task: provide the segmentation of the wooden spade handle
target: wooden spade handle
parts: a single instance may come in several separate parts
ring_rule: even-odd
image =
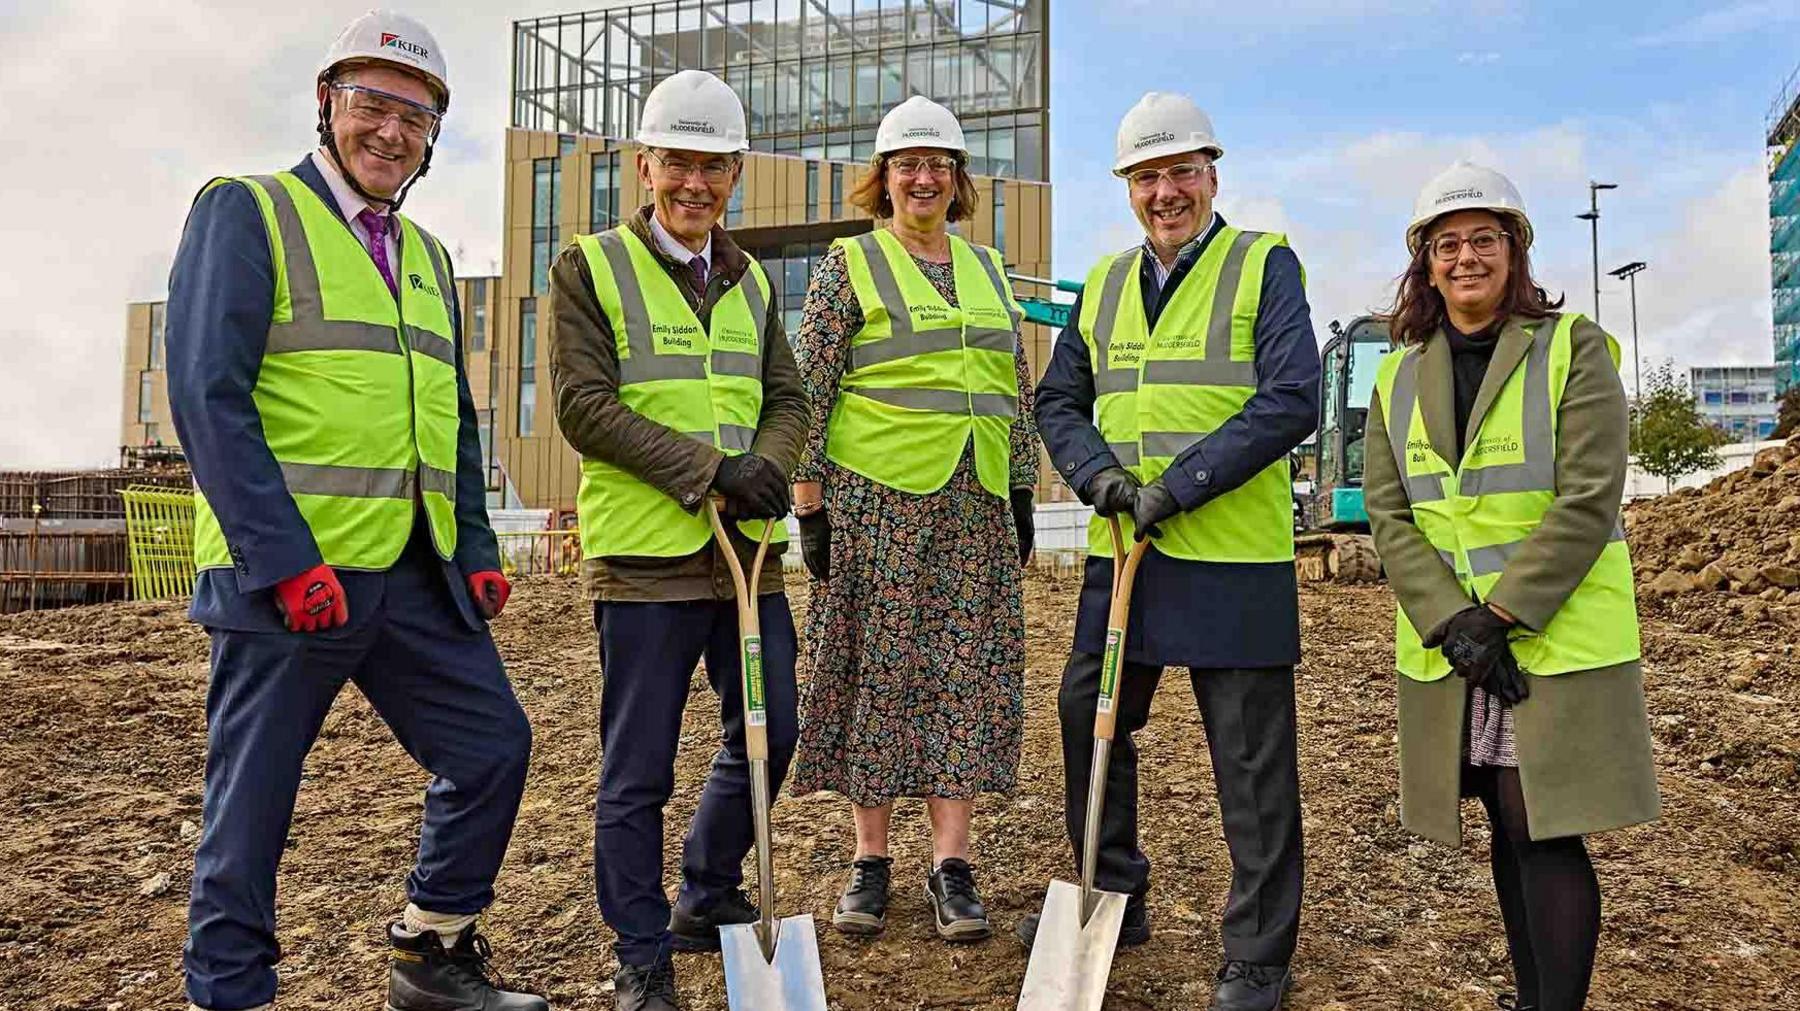
[[[1128,555],[1123,552],[1123,539],[1118,517],[1108,517],[1113,545],[1114,580],[1112,585],[1106,639],[1103,647],[1101,676],[1094,728],[1094,738],[1109,741],[1113,740],[1116,718],[1116,706],[1124,660],[1126,641],[1126,630],[1135,575],[1150,542],[1148,537],[1134,543]]]
[[[732,574],[740,629],[740,673],[745,719],[747,757],[752,760],[768,760],[766,698],[756,591],[776,520],[765,521],[765,528],[748,577],[742,567],[713,499],[707,497],[705,510],[716,541]]]

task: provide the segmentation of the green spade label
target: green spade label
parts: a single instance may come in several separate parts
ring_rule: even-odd
[[[766,707],[760,636],[753,636],[744,638],[742,659],[744,696],[749,726],[766,726]]]
[[[1103,658],[1099,696],[1097,705],[1099,713],[1112,713],[1115,702],[1120,661],[1120,649],[1125,630],[1118,628],[1108,628]]]

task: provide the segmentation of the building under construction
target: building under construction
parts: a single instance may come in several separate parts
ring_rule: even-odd
[[[1800,381],[1800,143],[1800,74],[1800,68],[1794,69],[1771,110],[1767,130],[1767,161],[1769,176],[1769,195],[1773,350],[1779,392]]]

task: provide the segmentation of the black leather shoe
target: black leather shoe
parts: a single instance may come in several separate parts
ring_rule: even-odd
[[[688,909],[679,899],[672,911],[669,925],[672,949],[683,952],[716,952],[721,950],[719,928],[726,925],[754,923],[760,919],[760,911],[741,890],[733,890],[704,910]]]
[[[620,1011],[680,1011],[672,962],[665,959],[646,966],[621,965],[614,976],[616,1009]]]
[[[473,926],[464,929],[454,945],[446,950],[437,932],[428,931],[412,934],[397,922],[388,928],[391,951],[387,1011],[548,1011],[549,1004],[539,995],[503,990],[489,977],[488,961],[492,952],[485,937],[479,935]]]
[[[1226,962],[1218,972],[1213,1011],[1274,1011],[1282,1005],[1286,993],[1292,983],[1292,974],[1286,964],[1259,964],[1236,960]]]
[[[928,878],[926,893],[933,910],[936,930],[940,937],[952,941],[975,941],[991,936],[991,927],[976,889],[971,866],[960,858],[951,858],[942,862]]]
[[[834,910],[833,924],[842,933],[859,936],[871,936],[881,933],[885,926],[885,915],[889,902],[892,858],[885,856],[861,857],[853,862],[849,881]]]
[[[1151,933],[1145,900],[1139,896],[1129,896],[1127,902],[1117,943],[1119,947],[1132,947],[1142,945],[1150,939]],[[1033,946],[1041,915],[1035,912],[1022,919],[1015,929],[1015,934],[1028,950]]]

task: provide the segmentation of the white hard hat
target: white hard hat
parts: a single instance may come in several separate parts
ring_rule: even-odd
[[[710,73],[692,69],[681,71],[657,84],[645,99],[636,140],[645,146],[718,153],[738,153],[748,149],[746,118],[742,102],[726,83]]]
[[[420,22],[408,16],[387,10],[371,10],[352,21],[331,45],[320,68],[319,78],[324,79],[340,64],[355,61],[378,61],[392,64],[420,75],[435,87],[440,97],[440,111],[448,108],[450,94],[446,64],[442,51],[434,37]]]
[[[880,155],[911,147],[941,148],[963,154],[967,153],[963,131],[955,115],[947,108],[923,96],[914,95],[888,112],[879,125],[876,136],[875,152]]]
[[[1222,157],[1223,149],[1216,141],[1211,120],[1191,99],[1183,95],[1154,91],[1145,94],[1124,116],[1118,130],[1114,175],[1123,175],[1133,165],[1164,156],[1202,150],[1216,160]]]
[[[1417,253],[1429,225],[1441,215],[1466,210],[1488,210],[1512,221],[1516,239],[1522,248],[1530,248],[1534,233],[1518,190],[1506,176],[1492,169],[1459,159],[1426,184],[1416,200],[1413,216],[1406,233],[1408,252]]]

